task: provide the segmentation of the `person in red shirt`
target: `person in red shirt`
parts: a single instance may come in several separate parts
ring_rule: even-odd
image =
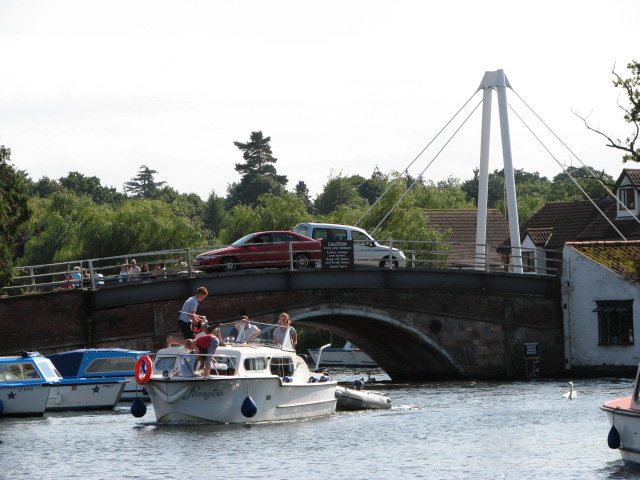
[[[207,378],[210,374],[212,363],[212,357],[220,343],[219,338],[213,334],[216,330],[216,326],[211,326],[207,328],[207,333],[198,337],[195,342],[199,354],[206,354],[204,366],[203,376]]]

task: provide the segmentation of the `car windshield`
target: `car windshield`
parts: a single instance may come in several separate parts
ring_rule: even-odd
[[[232,242],[232,246],[240,246],[245,244],[249,242],[254,236],[254,234],[249,234],[236,241],[233,244]]]

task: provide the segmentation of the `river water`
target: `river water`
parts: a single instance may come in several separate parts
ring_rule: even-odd
[[[129,404],[119,404],[114,412],[48,413],[42,418],[0,419],[0,478],[5,479],[311,479],[393,479],[414,478],[437,479],[601,479],[640,478],[640,473],[624,466],[617,451],[607,447],[608,422],[598,407],[607,400],[630,395],[633,381],[624,379],[575,380],[577,399],[569,400],[561,396],[569,389],[564,381],[539,380],[526,382],[448,382],[421,384],[379,384],[375,387],[387,392],[394,402],[392,410],[339,413],[329,418],[248,426],[188,425],[156,425],[151,404],[145,417],[138,420],[129,414]],[[340,381],[351,381],[367,375],[361,370],[342,370],[334,372]],[[388,379],[381,370],[372,374],[378,381]]]

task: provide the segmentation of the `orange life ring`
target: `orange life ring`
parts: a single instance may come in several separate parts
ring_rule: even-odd
[[[136,381],[139,385],[143,385],[147,383],[151,377],[152,369],[152,363],[148,355],[143,355],[139,357],[136,363],[134,372]],[[143,362],[144,364],[144,373],[141,371]]]

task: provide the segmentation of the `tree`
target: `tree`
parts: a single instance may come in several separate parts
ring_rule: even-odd
[[[213,190],[212,190],[205,204],[202,219],[204,224],[212,233],[213,238],[217,237],[222,229],[226,227],[228,223],[228,214],[224,208],[224,198],[217,196]]]
[[[277,160],[272,154],[270,143],[271,137],[264,137],[261,131],[251,133],[249,142],[244,143],[235,141],[234,145],[242,151],[245,162],[236,164],[235,169],[242,177],[239,183],[234,183],[228,187],[228,209],[238,204],[255,205],[259,196],[268,193],[276,195],[281,195],[285,193],[285,187],[288,181],[286,176],[278,175],[274,165]]]
[[[86,195],[95,203],[99,205],[107,203],[121,203],[125,197],[122,193],[117,192],[115,188],[102,186],[99,177],[88,177],[78,172],[69,172],[68,176],[59,178],[59,182],[61,186],[79,195]]]
[[[228,226],[220,232],[219,239],[223,244],[228,244],[252,232],[275,230],[287,230],[299,223],[307,221],[311,218],[306,210],[303,200],[294,194],[287,193],[281,196],[265,194],[258,199],[258,204],[253,208],[246,205],[238,205],[232,208],[229,214]]]
[[[547,200],[561,201],[585,200],[585,196],[575,184],[569,176],[573,177],[591,199],[597,199],[606,196],[606,187],[612,189],[615,184],[615,180],[603,171],[600,172],[588,166],[579,168],[573,167],[567,167],[567,173],[563,172],[552,178],[551,193]],[[590,172],[596,173],[595,178]]]
[[[0,144],[0,287],[8,285],[13,277],[13,250],[15,236],[21,224],[29,218],[30,212],[28,206],[28,188],[23,176],[14,169],[10,162],[11,150]]]
[[[295,195],[302,199],[304,203],[306,209],[308,213],[312,213],[312,203],[309,194],[309,190],[305,182],[301,180],[298,183],[295,188]]]
[[[597,128],[592,127],[588,117],[582,116],[575,112],[573,113],[582,119],[588,129],[604,137],[608,142],[606,146],[624,151],[623,162],[631,161],[640,162],[640,148],[637,144],[640,136],[640,62],[634,60],[626,66],[630,71],[631,76],[628,78],[622,78],[615,70],[615,65],[612,72],[615,77],[613,85],[623,90],[628,104],[622,103],[618,100],[617,105],[624,113],[624,120],[632,126],[630,135],[625,140],[619,139],[614,140],[612,136]]]
[[[146,165],[141,165],[138,174],[130,181],[125,183],[124,186],[125,192],[134,198],[152,198],[159,188],[166,184],[166,182],[155,182],[154,175],[159,172],[149,169]]]
[[[320,215],[327,215],[342,206],[344,206],[355,209],[366,207],[368,204],[367,200],[360,196],[352,178],[348,177],[343,177],[341,174],[336,177],[331,177],[325,185],[322,193],[318,195],[314,203],[315,209]]]
[[[359,195],[367,200],[371,206],[380,196],[388,186],[388,177],[381,172],[376,166],[370,178],[362,182],[357,188]]]

